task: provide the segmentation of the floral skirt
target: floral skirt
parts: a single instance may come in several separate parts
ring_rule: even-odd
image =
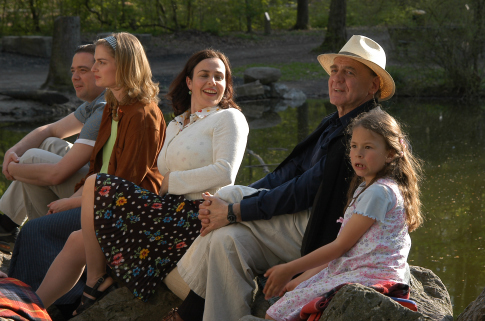
[[[121,178],[105,174],[98,174],[95,185],[94,218],[95,232],[102,250],[108,262],[119,281],[129,288],[136,297],[145,301],[153,294],[160,281],[172,270],[191,244],[199,234],[201,226],[198,218],[198,206],[203,200],[191,201],[186,199],[182,196],[168,194],[162,197]]]

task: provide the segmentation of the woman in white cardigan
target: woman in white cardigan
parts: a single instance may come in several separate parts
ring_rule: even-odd
[[[104,174],[93,175],[86,180],[82,201],[82,233],[73,233],[49,270],[43,282],[44,292],[41,297],[46,307],[70,289],[76,282],[87,264],[87,280],[81,304],[76,312],[79,314],[116,287],[115,278],[132,291],[135,296],[145,301],[154,293],[158,284],[176,265],[178,261],[199,233],[198,206],[202,201],[202,192],[216,193],[222,186],[233,185],[244,154],[249,128],[245,118],[234,101],[231,72],[228,60],[222,53],[212,50],[203,50],[192,55],[181,72],[171,84],[167,98],[171,101],[175,117],[167,126],[165,142],[158,158],[158,169],[164,176],[159,196],[117,177]],[[111,274],[106,272],[106,264],[110,266]]]

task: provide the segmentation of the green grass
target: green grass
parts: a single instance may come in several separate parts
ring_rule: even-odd
[[[282,75],[280,80],[283,81],[315,80],[319,79],[323,79],[327,77],[327,75],[320,65],[315,63],[290,62],[292,63],[259,64],[250,64],[238,67],[233,69],[233,74],[238,77],[243,77],[246,69],[253,67],[270,67],[280,69]]]

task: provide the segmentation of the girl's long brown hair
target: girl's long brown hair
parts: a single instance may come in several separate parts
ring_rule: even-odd
[[[352,134],[353,130],[358,127],[362,127],[382,136],[386,144],[387,150],[394,151],[395,155],[394,159],[383,168],[370,183],[364,189],[361,193],[372,184],[380,178],[388,177],[396,181],[404,200],[404,206],[406,213],[406,219],[409,231],[415,230],[423,221],[423,217],[421,211],[420,190],[419,185],[422,179],[422,161],[417,157],[413,155],[409,143],[409,139],[403,132],[398,122],[386,112],[378,107],[360,115],[354,119],[347,129],[348,134]],[[350,186],[347,197],[348,201],[346,207],[347,208],[356,197],[353,197],[354,192],[364,179],[354,174]]]

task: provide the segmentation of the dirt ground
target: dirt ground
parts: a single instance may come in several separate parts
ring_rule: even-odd
[[[251,35],[240,34],[218,37],[206,33],[195,31],[183,32],[176,34],[153,37],[151,45],[147,49],[147,54],[152,67],[154,78],[159,81],[161,86],[168,87],[173,78],[182,68],[187,58],[195,51],[210,47],[220,50],[228,56],[233,68],[256,63],[260,64],[271,63],[302,62],[318,63],[316,58],[318,54],[311,51],[322,43],[324,35],[322,31],[311,30],[309,31],[275,31],[269,36],[258,34]],[[8,90],[37,90],[47,77],[50,59],[0,52],[0,92]],[[290,87],[302,90],[309,97],[325,97],[328,93],[325,73],[322,69],[322,80],[310,80],[288,81],[283,82]],[[389,36],[386,28],[355,28],[348,30],[348,35],[357,34],[366,35],[380,43],[387,52],[390,48]],[[87,43],[94,40],[95,36],[83,35],[83,42]],[[243,80],[236,77],[234,81],[236,85],[242,84]]]

